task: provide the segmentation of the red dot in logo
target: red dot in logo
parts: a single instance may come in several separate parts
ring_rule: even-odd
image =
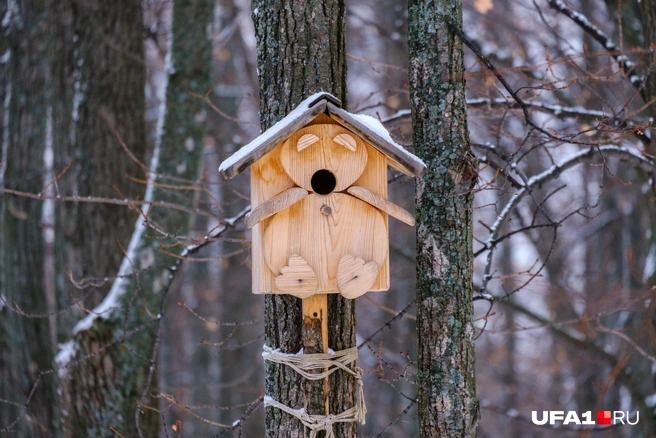
[[[597,424],[602,425],[609,425],[611,424],[611,420],[612,412],[610,411],[597,411]]]

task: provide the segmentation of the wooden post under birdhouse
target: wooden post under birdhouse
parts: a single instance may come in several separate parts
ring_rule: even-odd
[[[328,353],[328,313],[327,294],[317,294],[306,298],[302,299],[302,308],[303,320],[302,337],[303,349],[305,354],[323,353]],[[320,384],[311,385],[311,392],[318,392],[323,401],[322,411],[324,415],[329,415],[329,380],[327,376]],[[311,394],[312,398],[318,394]],[[316,412],[309,412],[313,414]]]

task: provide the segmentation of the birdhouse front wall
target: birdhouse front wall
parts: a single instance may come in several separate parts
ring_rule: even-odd
[[[375,274],[371,271],[367,275],[376,275],[369,291],[389,290],[389,262],[388,215],[347,193],[346,189],[352,186],[363,187],[382,197],[387,199],[387,157],[355,134],[335,123],[324,114],[294,133],[251,166],[251,204],[253,209],[291,187],[300,187],[308,191],[309,195],[301,201],[257,223],[252,230],[252,251],[253,293],[290,293],[296,284],[285,281],[284,272],[294,271],[296,276],[309,266],[316,276],[316,293],[338,293],[336,266],[349,254],[366,262],[373,261],[378,265]],[[334,181],[329,179],[327,189],[312,180],[322,176],[322,170],[326,170],[334,176]],[[364,274],[374,263],[369,263],[360,269]]]

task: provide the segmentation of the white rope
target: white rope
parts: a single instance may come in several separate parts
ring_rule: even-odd
[[[309,414],[303,409],[293,409],[267,396],[263,399],[265,406],[275,407],[299,419],[310,431],[310,438],[316,438],[318,431],[326,431],[326,438],[336,438],[332,426],[335,423],[359,422],[365,424],[366,405],[365,404],[362,377],[363,371],[358,366],[351,370],[347,365],[357,360],[358,356],[357,347],[330,353],[302,354],[292,354],[284,353],[264,345],[263,358],[268,361],[289,366],[306,379],[311,380],[320,380],[327,377],[337,370],[341,369],[356,378],[356,383],[358,387],[355,406],[339,414],[331,415],[319,415]],[[323,370],[317,373],[312,371]]]

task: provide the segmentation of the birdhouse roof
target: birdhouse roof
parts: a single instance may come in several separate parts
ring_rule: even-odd
[[[380,121],[370,116],[350,113],[342,109],[340,100],[328,93],[322,92],[313,95],[303,101],[292,111],[286,116],[251,142],[241,148],[220,164],[219,171],[226,178],[232,178],[243,171],[288,138],[296,131],[302,128],[323,113],[329,116],[337,123],[362,138],[382,153],[388,157],[391,166],[410,176],[420,176],[424,174],[426,167],[422,160],[406,150],[394,141]]]

